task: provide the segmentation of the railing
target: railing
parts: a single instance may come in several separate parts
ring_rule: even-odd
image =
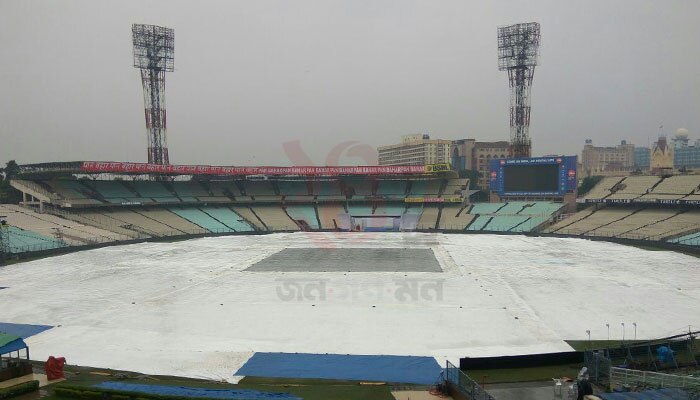
[[[564,229],[560,229],[552,234],[559,235],[564,235],[586,237],[591,237],[614,238],[647,241],[655,241],[668,242],[667,240],[663,240],[661,234],[649,235],[636,234],[632,232],[622,232],[603,229],[595,229],[583,232],[580,230]],[[691,246],[700,246],[700,237],[692,239],[684,240],[682,243],[670,242],[669,243],[679,244]]]
[[[610,384],[611,388],[626,387],[634,387],[640,389],[678,388],[692,393],[700,395],[700,378],[647,371],[634,370],[615,367],[610,368]]]
[[[610,360],[601,354],[593,351],[584,351],[584,365],[588,370],[591,382],[601,385],[606,385],[610,380],[610,369],[612,368],[612,364]]]
[[[465,373],[448,361],[447,362],[446,374],[445,378],[448,384],[465,396],[470,400],[496,400],[491,396],[485,390]]]

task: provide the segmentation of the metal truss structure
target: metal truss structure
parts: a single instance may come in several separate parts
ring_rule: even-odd
[[[170,72],[174,70],[174,31],[170,28],[151,25],[132,24],[134,67],[140,69],[144,96],[145,116],[148,141],[148,164],[169,164],[169,159],[166,138],[167,125],[166,120],[165,93],[165,72]]]
[[[509,153],[509,157],[531,157],[531,141],[529,135],[530,113],[531,109],[530,100],[531,86],[535,68],[538,63],[538,54],[540,42],[540,24],[533,22],[506,26],[498,28],[498,66],[499,70],[508,72],[510,92],[510,127],[511,135]]]

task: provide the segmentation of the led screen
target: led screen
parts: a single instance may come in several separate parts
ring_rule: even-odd
[[[504,192],[558,192],[559,169],[559,165],[555,164],[550,164],[546,165],[506,165],[503,170],[504,180]]]

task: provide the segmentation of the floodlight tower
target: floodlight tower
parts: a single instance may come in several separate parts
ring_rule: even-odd
[[[174,68],[174,31],[170,28],[151,25],[132,24],[134,67],[140,68],[144,97],[146,127],[148,138],[148,164],[169,164],[169,160],[166,137],[165,78],[165,72],[172,72]]]
[[[531,141],[529,137],[530,109],[530,98],[531,86],[535,67],[538,63],[538,53],[540,41],[540,24],[533,22],[511,25],[498,28],[498,64],[499,70],[508,72],[510,92],[510,121],[511,141],[509,151],[509,157],[531,157]]]

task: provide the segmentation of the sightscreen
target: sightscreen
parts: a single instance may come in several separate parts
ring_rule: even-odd
[[[503,170],[504,182],[504,192],[558,192],[558,184],[559,164],[549,164],[547,165],[506,165]]]

